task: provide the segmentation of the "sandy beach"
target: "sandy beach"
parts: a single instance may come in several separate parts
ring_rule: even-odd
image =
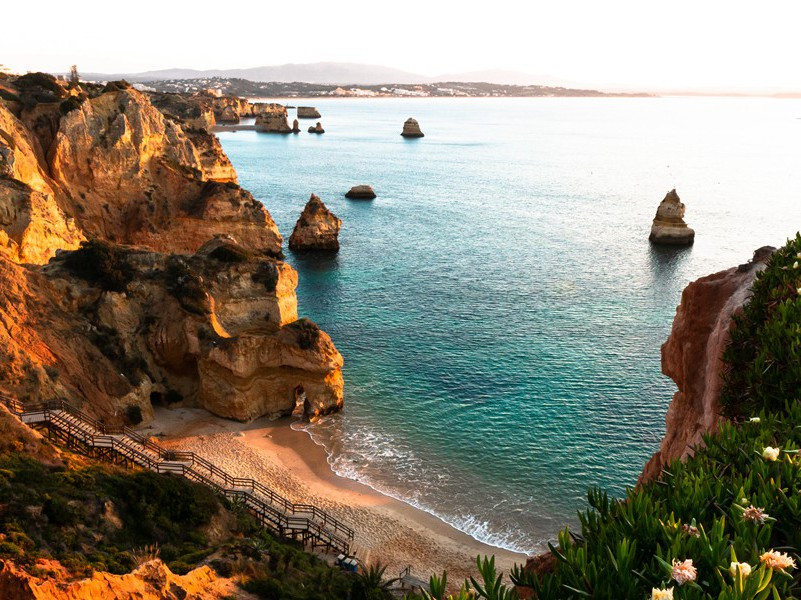
[[[313,442],[305,432],[291,430],[289,418],[273,421],[262,419],[245,424],[214,417],[204,410],[183,408],[172,409],[158,408],[152,423],[140,431],[159,438],[168,447],[193,451],[210,460],[233,475],[258,479],[292,501],[313,503],[345,522],[355,530],[354,552],[365,563],[379,562],[388,565],[387,576],[394,577],[409,565],[412,574],[426,581],[431,573],[447,570],[450,581],[457,582],[474,573],[475,555],[495,555],[498,566],[506,572],[513,564],[525,561],[526,556],[484,544],[427,513],[376,491],[367,486],[335,474],[330,469],[324,449]]]

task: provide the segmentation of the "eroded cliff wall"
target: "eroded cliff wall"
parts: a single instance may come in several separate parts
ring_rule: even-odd
[[[678,389],[671,402],[666,415],[666,432],[659,450],[646,464],[640,480],[647,480],[657,477],[672,460],[686,457],[701,440],[705,433],[715,431],[721,418],[720,399],[723,371],[722,355],[728,343],[733,316],[740,311],[749,298],[751,286],[757,273],[762,269],[774,248],[765,247],[756,251],[751,262],[701,278],[689,284],[683,292],[668,340],[661,346],[662,371],[676,383]]]
[[[148,97],[122,82],[107,85],[66,87],[50,76],[36,74],[3,80],[0,101],[0,389],[34,401],[65,397],[109,419],[149,418],[153,402],[180,403],[204,407],[219,415],[243,420],[266,415],[288,414],[303,399],[309,417],[342,407],[342,358],[328,336],[311,322],[297,319],[297,272],[280,260],[283,240],[266,208],[236,183],[236,173],[214,134],[185,120],[198,110],[201,122],[213,108],[171,98],[155,107]]]

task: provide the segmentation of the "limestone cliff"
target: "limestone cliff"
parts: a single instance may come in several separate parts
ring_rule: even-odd
[[[703,435],[716,429],[721,418],[719,401],[722,382],[722,356],[728,342],[732,319],[748,300],[751,286],[756,275],[764,266],[773,249],[767,247],[756,250],[752,261],[734,268],[704,277],[688,285],[683,292],[670,335],[661,350],[663,373],[672,378],[678,387],[666,414],[666,433],[659,450],[645,466],[641,479],[646,480],[659,476],[661,469],[677,458],[683,458],[692,453],[692,447],[700,443]]]
[[[301,391],[309,401],[307,417],[336,410],[342,406],[342,358],[326,334],[297,320],[296,273],[287,264],[269,258],[250,256],[246,250],[226,240],[216,240],[192,256],[184,257],[95,242],[76,252],[61,254],[45,267],[22,266],[0,256],[0,381],[6,390],[23,399],[44,400],[67,396],[97,415],[115,415],[117,422],[130,421],[133,406],[145,421],[152,415],[152,404],[161,402],[203,407],[220,416],[245,420],[265,415],[277,416],[291,413]]]
[[[254,598],[249,594],[244,592],[230,579],[219,578],[209,566],[201,566],[184,575],[176,575],[160,560],[156,559],[142,564],[129,574],[117,575],[105,572],[95,572],[91,577],[75,581],[70,581],[63,567],[55,561],[40,559],[36,565],[40,571],[49,573],[47,578],[32,575],[9,560],[0,561],[0,596],[5,600],[82,600],[93,598],[108,600],[184,600],[190,598],[197,600],[221,600],[225,598]]]
[[[286,108],[275,104],[276,108],[273,110],[262,112],[256,116],[255,125],[256,130],[265,133],[276,133],[287,134],[293,131],[288,122]]]
[[[208,97],[153,95],[156,103],[124,82],[67,88],[49,75],[33,74],[4,80],[0,106],[0,389],[24,399],[41,400],[65,397],[96,414],[120,422],[150,417],[153,402],[170,402],[205,407],[219,415],[239,419],[290,413],[302,397],[308,417],[338,409],[342,403],[342,358],[326,334],[297,316],[297,272],[280,260],[283,240],[265,207],[236,184],[236,174],[215,136],[188,121],[211,105]],[[74,253],[57,251],[74,250],[88,238],[93,241]]]
[[[151,104],[149,97],[123,84],[109,85],[101,89],[94,88],[60,102],[60,95],[53,93],[55,101],[36,104],[36,98],[52,99],[47,95],[21,97],[20,101],[0,104],[0,250],[18,261],[44,263],[59,248],[75,248],[83,238],[98,237],[122,243],[144,244],[163,252],[192,252],[216,234],[229,234],[246,246],[274,255],[280,254],[282,239],[268,212],[248,192],[236,186],[236,174],[215,136],[202,129],[192,127],[168,113],[180,101],[172,100],[163,113]],[[20,119],[37,107],[44,107],[40,113],[55,121],[49,127],[29,127]]]

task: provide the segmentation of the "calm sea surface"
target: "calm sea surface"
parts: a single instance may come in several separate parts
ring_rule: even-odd
[[[746,261],[759,245],[779,245],[801,227],[801,100],[663,98],[659,99],[428,99],[316,100],[326,132],[322,137],[305,133],[286,136],[240,132],[219,134],[244,186],[265,203],[286,239],[312,191],[344,221],[339,255],[330,258],[286,255],[299,272],[299,311],[325,328],[345,357],[346,411],[311,427],[312,437],[328,449],[333,470],[426,510],[482,540],[511,549],[529,551],[542,546],[586,504],[586,488],[596,484],[618,495],[635,482],[645,460],[656,450],[664,430],[664,414],[675,387],[660,371],[659,349],[668,334],[682,288],[693,279]],[[648,244],[649,227],[659,201],[675,186],[688,208],[687,221],[698,233],[691,249],[657,250]],[[371,202],[346,200],[343,193],[359,182],[374,185],[379,197]],[[416,116],[427,137],[406,141],[399,136],[405,118]]]

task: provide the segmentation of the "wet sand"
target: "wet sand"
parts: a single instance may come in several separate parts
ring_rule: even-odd
[[[363,562],[388,564],[387,576],[394,577],[409,565],[414,576],[427,580],[431,573],[447,570],[449,580],[455,583],[475,573],[475,556],[495,554],[497,566],[507,572],[514,563],[525,562],[526,556],[484,544],[431,515],[355,481],[341,477],[331,471],[324,449],[313,442],[307,434],[290,428],[290,418],[273,421],[262,419],[249,423],[240,423],[217,418],[200,409],[161,409],[156,409],[154,422],[141,430],[146,434],[159,437],[165,446],[193,451],[210,460],[233,475],[257,479],[292,501],[312,503],[329,512],[355,530],[354,552]]]

